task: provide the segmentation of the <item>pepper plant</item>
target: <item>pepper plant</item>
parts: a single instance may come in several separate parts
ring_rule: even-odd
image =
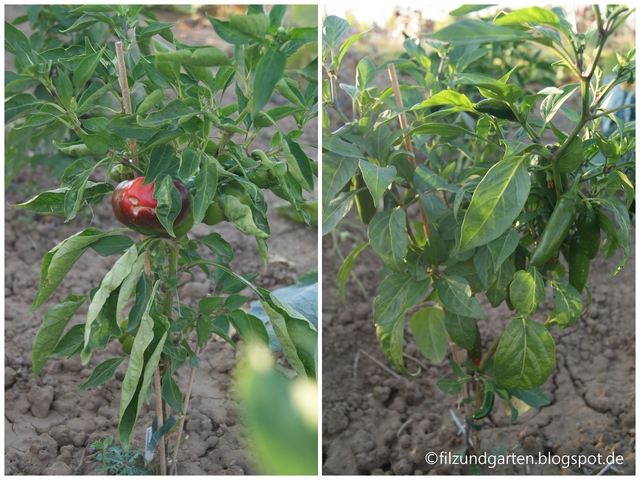
[[[369,246],[384,262],[383,278],[373,304],[373,319],[379,344],[392,366],[410,376],[403,357],[405,322],[410,312],[409,328],[421,352],[433,362],[443,362],[451,339],[453,377],[438,380],[443,391],[463,397],[468,422],[476,433],[479,421],[491,413],[496,395],[508,403],[512,423],[519,413],[511,401],[515,398],[537,408],[549,403],[540,388],[554,370],[556,355],[553,331],[574,326],[590,305],[589,265],[600,250],[605,260],[621,249],[622,259],[610,276],[617,274],[628,261],[635,189],[635,122],[624,123],[615,113],[636,105],[607,105],[611,91],[624,83],[634,83],[635,49],[615,53],[616,64],[607,82],[602,71],[606,43],[633,11],[623,6],[593,7],[594,21],[586,32],[577,32],[562,9],[523,8],[482,19],[463,18],[438,31],[424,36],[424,44],[407,37],[402,56],[378,66],[367,56],[357,62],[355,83],[342,83],[341,65],[348,51],[366,32],[344,39],[350,24],[332,15],[324,20],[323,141],[323,236],[335,229],[355,204],[369,237],[347,256],[338,274],[340,296],[345,303],[345,286],[359,254]],[[474,62],[490,63],[493,50],[507,41],[553,57],[554,68],[572,83],[537,88],[529,82],[522,87],[511,81],[520,66],[507,64],[496,75],[474,73]],[[507,326],[497,338],[481,338],[478,324],[488,318],[478,299],[482,295],[494,309],[505,302],[512,314]],[[552,290],[553,309],[549,315],[539,310]],[[607,117],[616,127],[605,135],[600,124]],[[483,9],[483,5],[461,7],[460,15]],[[396,70],[407,81],[397,81]]]
[[[304,45],[317,41],[317,29],[285,26],[286,6],[249,6],[246,15],[232,15],[228,21],[209,17],[214,32],[232,47],[232,58],[215,46],[190,46],[173,37],[171,24],[138,17],[141,6],[84,5],[70,11],[77,19],[65,32],[96,24],[111,26],[116,42],[97,44],[87,37],[79,44],[36,52],[37,34],[29,38],[15,26],[5,23],[5,48],[15,55],[16,76],[37,89],[18,92],[15,82],[7,96],[4,113],[15,129],[31,129],[37,138],[60,132],[53,144],[60,151],[78,158],[64,170],[59,189],[42,192],[17,207],[44,215],[60,215],[71,221],[83,210],[111,196],[114,215],[124,226],[109,231],[88,228],[62,241],[44,256],[39,287],[30,313],[44,305],[80,257],[90,248],[102,256],[119,256],[109,273],[89,292],[71,292],[62,302],[48,307],[33,344],[33,375],[38,376],[48,358],[80,356],[83,365],[89,364],[94,351],[120,339],[123,354],[100,363],[80,389],[93,388],[110,380],[121,363],[128,363],[122,386],[118,432],[121,445],[126,449],[143,402],[155,394],[157,413],[148,451],[159,444],[160,472],[166,474],[165,435],[178,429],[171,466],[173,471],[200,350],[214,333],[233,345],[231,326],[243,340],[270,343],[264,322],[240,309],[250,298],[239,294],[248,288],[255,293],[270,318],[287,360],[299,377],[316,377],[317,330],[309,320],[252,282],[258,275],[233,271],[234,247],[212,228],[203,238],[190,238],[188,231],[197,223],[212,225],[227,221],[257,242],[262,260],[266,264],[269,229],[264,188],[287,200],[308,223],[309,216],[301,207],[313,192],[317,164],[305,152],[298,140],[317,113],[317,58],[301,69],[288,68],[288,59]],[[176,296],[181,273],[201,269],[211,281],[211,293],[191,309]],[[184,364],[191,369],[187,391],[182,393],[172,376]],[[66,328],[79,308],[89,302],[86,321]],[[266,152],[252,146],[259,134],[271,139]],[[287,117],[294,119],[294,129],[284,131],[278,121]],[[282,106],[265,108],[276,91]]]

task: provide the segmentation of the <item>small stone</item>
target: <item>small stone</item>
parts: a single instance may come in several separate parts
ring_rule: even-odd
[[[40,418],[46,418],[50,409],[54,394],[54,388],[50,385],[43,387],[33,386],[29,392],[28,397],[31,407],[31,411],[34,416]]]

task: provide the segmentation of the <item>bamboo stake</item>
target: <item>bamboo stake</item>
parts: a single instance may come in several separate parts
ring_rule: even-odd
[[[154,374],[154,387],[156,398],[156,413],[158,428],[159,429],[164,425],[163,402],[161,392],[161,383],[159,367],[156,367]],[[166,458],[165,437],[162,436],[159,442],[160,466],[161,475],[166,476],[166,469],[167,465]]]
[[[117,42],[115,43],[119,75],[119,80],[122,92],[125,114],[132,114],[132,108],[126,70],[126,66],[124,60],[124,54],[122,44],[122,42]],[[134,165],[138,166],[138,159],[136,155],[137,149],[137,144],[135,138],[130,138],[129,142],[132,155],[132,161]],[[136,172],[134,176],[139,176]]]
[[[188,410],[189,401],[196,370],[195,368],[192,368],[190,372],[186,393],[183,402],[183,415],[181,419],[177,435],[177,440],[173,454],[170,469],[169,475],[173,475],[176,471],[177,467],[177,458],[180,444],[186,419],[186,414]],[[200,348],[201,347],[197,346],[195,352],[196,358],[199,353]]]
[[[394,63],[389,63],[388,68],[389,74],[392,85],[397,107],[403,107],[402,99]],[[419,208],[423,223],[423,228],[426,240],[428,241],[430,236],[430,229],[427,217],[421,202],[418,202]],[[413,149],[410,136],[405,132],[403,140],[404,140],[405,149],[411,153],[413,153]],[[408,127],[407,117],[403,111],[399,116],[400,125],[401,129],[406,130]],[[409,155],[409,159],[415,171],[417,167],[414,155]]]
[[[126,114],[132,114],[131,102],[122,42],[118,41],[115,45],[118,67],[119,81],[121,88],[124,108]],[[164,423],[163,404],[161,389],[161,385],[160,370],[158,365],[154,373],[154,387],[156,398],[156,409],[158,428],[162,427]],[[160,467],[161,475],[166,475],[166,452],[165,441],[164,436],[160,438],[159,446],[160,454]],[[137,149],[136,139],[130,138],[129,141],[133,164],[138,166],[138,159],[136,155]],[[144,269],[147,276],[151,279],[151,271],[149,255],[147,250],[145,257]],[[137,172],[134,172],[134,176],[138,176]],[[143,234],[142,239],[146,238]]]

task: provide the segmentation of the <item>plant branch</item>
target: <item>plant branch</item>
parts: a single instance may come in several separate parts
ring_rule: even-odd
[[[154,387],[156,399],[156,413],[158,429],[162,428],[164,423],[163,404],[161,389],[160,369],[158,365],[154,373]],[[160,474],[165,477],[167,473],[166,469],[167,465],[166,458],[166,453],[164,437],[163,435],[159,440],[160,466]]]
[[[484,372],[488,363],[490,360],[494,355],[498,347],[501,337],[502,336],[499,336],[490,347],[482,359],[480,364],[478,368],[480,372]]]
[[[196,368],[191,368],[190,374],[183,404],[183,416],[182,416],[177,434],[177,439],[172,458],[169,475],[174,475],[177,468],[177,458],[187,413],[188,409],[190,396],[196,371]],[[199,353],[200,347],[196,345],[195,354],[196,358]]]

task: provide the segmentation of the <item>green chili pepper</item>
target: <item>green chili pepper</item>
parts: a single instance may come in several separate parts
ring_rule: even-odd
[[[535,266],[539,266],[551,259],[556,255],[562,242],[569,232],[574,219],[574,209],[576,200],[574,195],[562,195],[547,224],[541,234],[537,245],[530,260],[530,265]]]
[[[584,247],[582,244],[582,239],[580,235],[576,233],[572,237],[569,249],[569,282],[578,292],[582,292],[588,279],[591,260],[587,256],[584,251]]]
[[[360,191],[356,193],[355,200],[360,218],[363,224],[368,224],[376,213],[376,205],[364,180],[360,171],[358,171],[355,177],[355,189]]]
[[[475,109],[479,112],[488,114],[500,119],[503,119],[513,121],[517,120],[516,116],[508,104],[499,100],[493,99],[486,99],[481,101],[476,104]]]
[[[597,256],[600,246],[601,237],[600,236],[600,228],[599,219],[594,207],[586,207],[578,216],[576,224],[577,230],[580,236],[581,245],[585,255],[589,260],[593,260]]]
[[[472,415],[474,420],[480,420],[488,416],[491,412],[493,408],[495,400],[495,392],[488,388],[485,392],[484,400],[479,410]]]

